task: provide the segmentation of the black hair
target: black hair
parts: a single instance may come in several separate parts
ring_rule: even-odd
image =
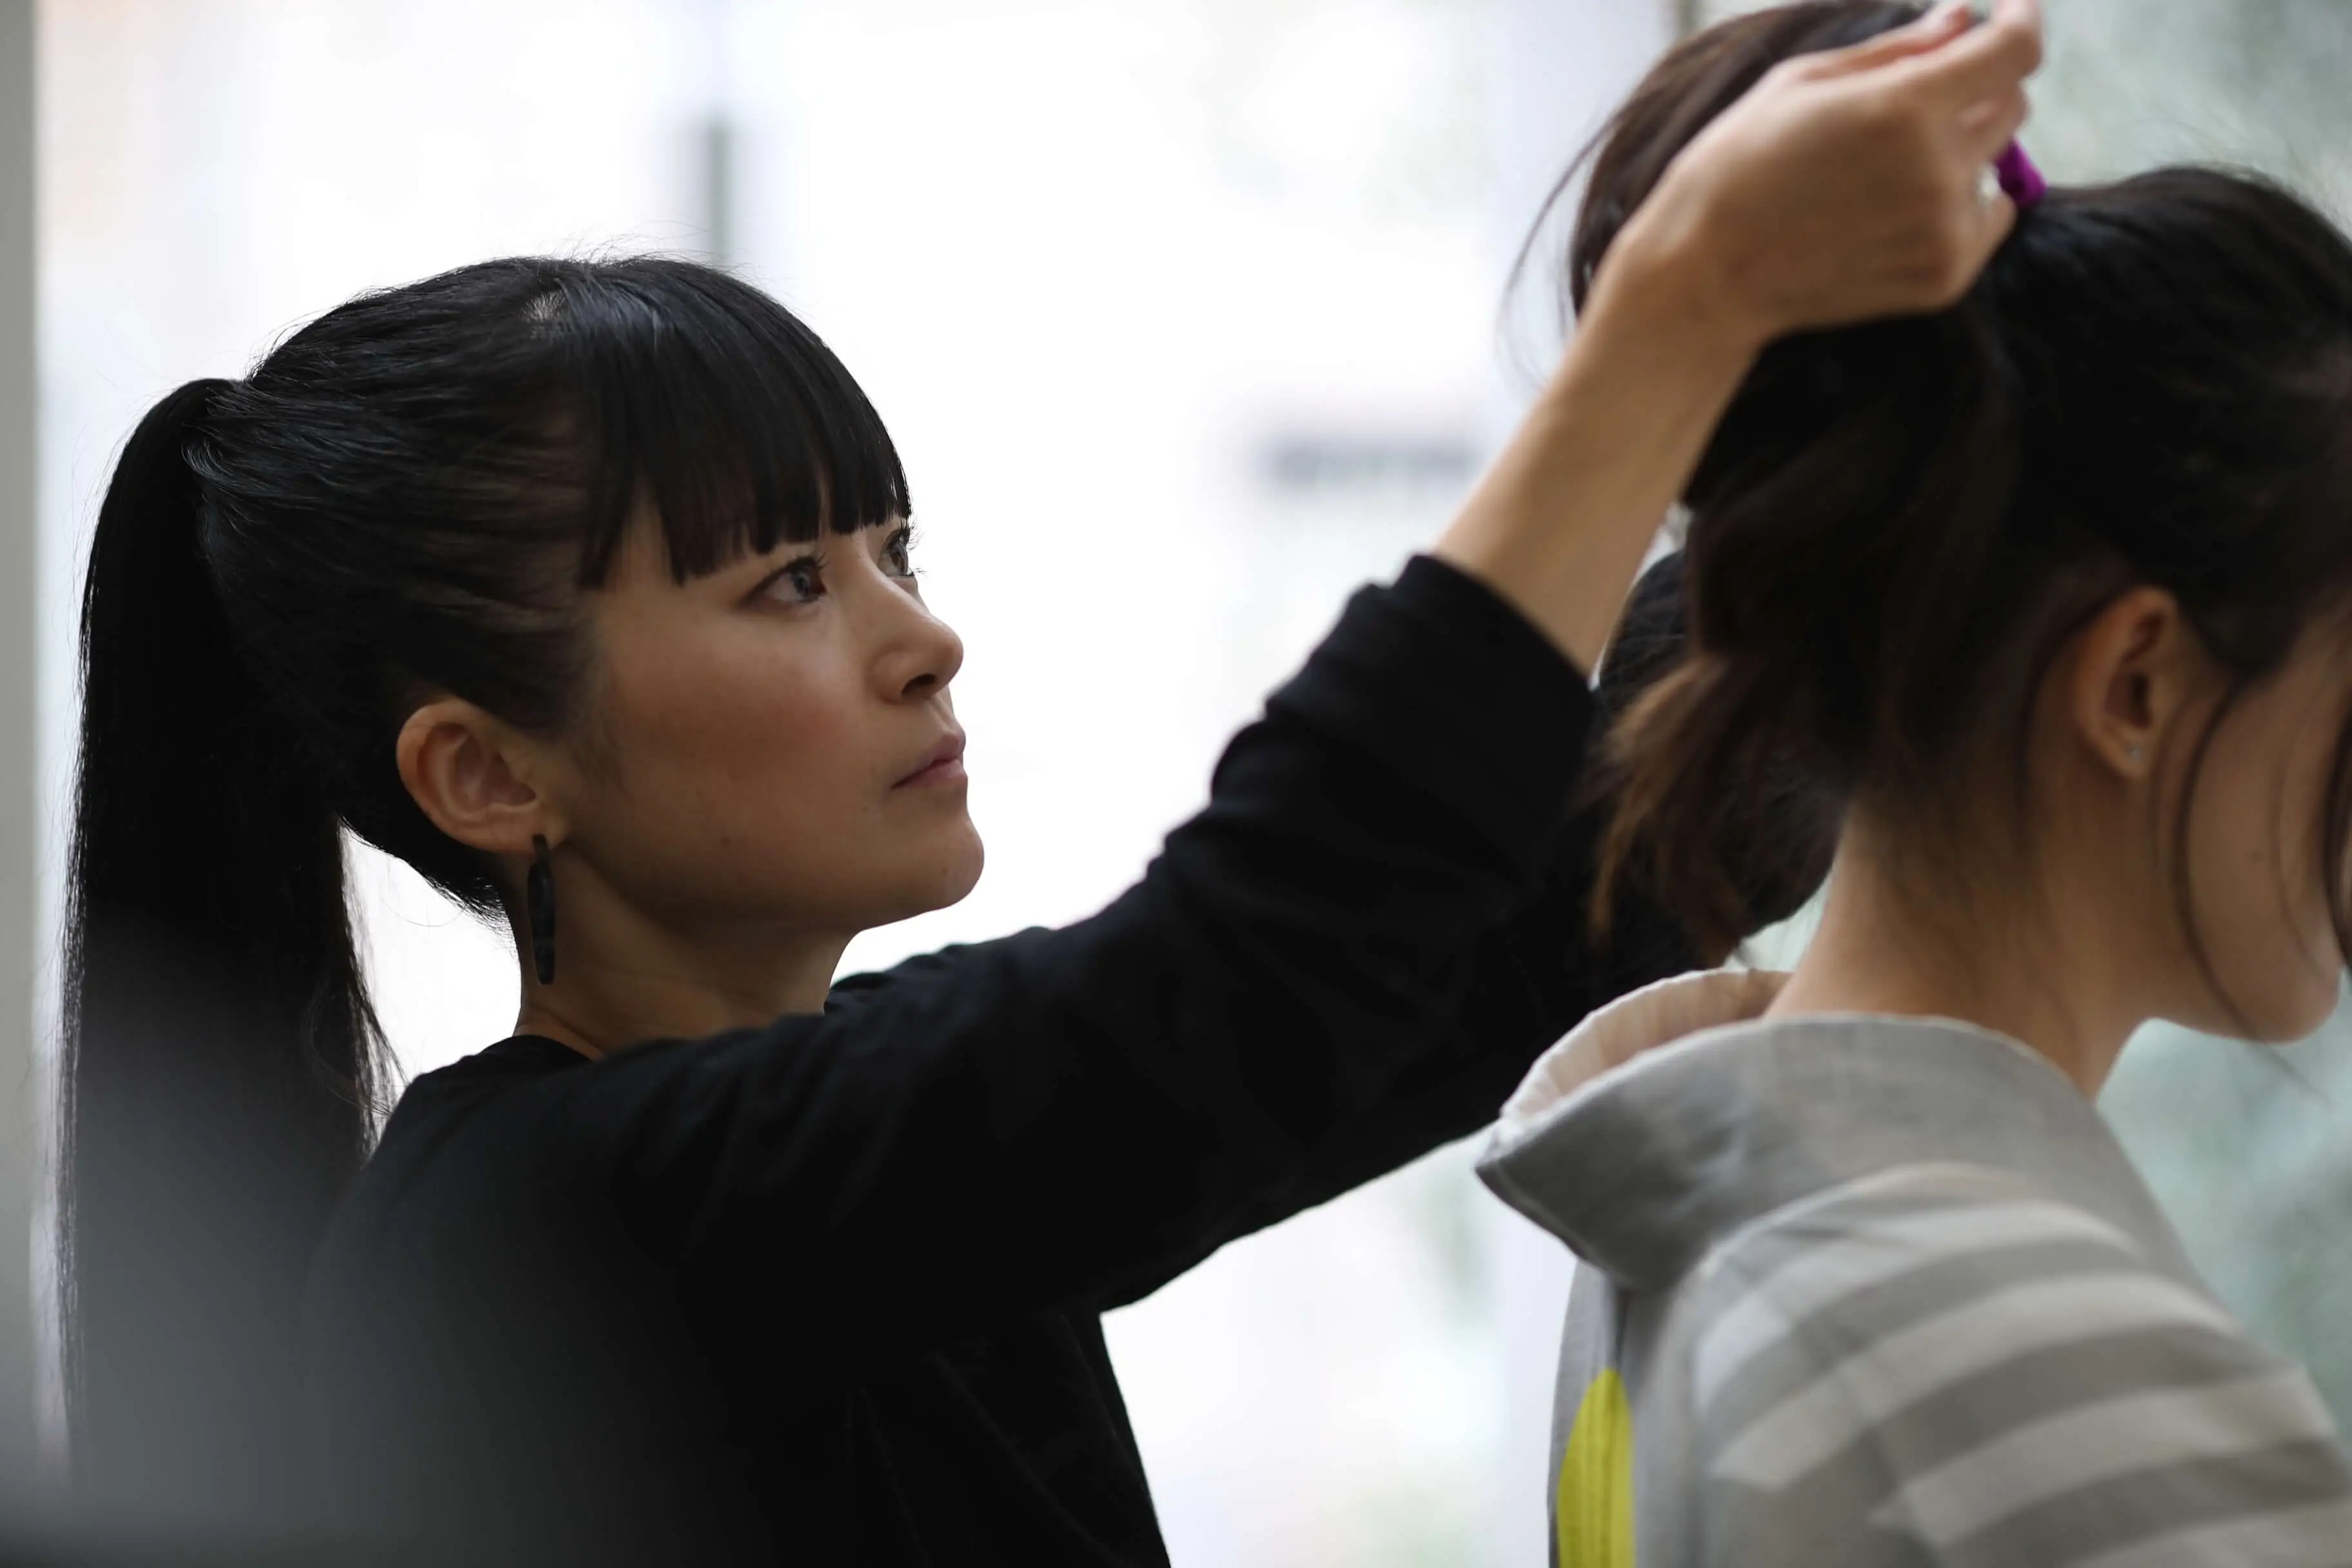
[[[77,1478],[100,1495],[205,1510],[268,1508],[300,1484],[297,1313],[307,1258],[342,1187],[364,1159],[390,1077],[346,907],[343,829],[407,862],[463,905],[492,915],[506,896],[486,858],[437,832],[402,785],[393,748],[404,718],[428,694],[455,693],[532,732],[572,734],[592,715],[593,659],[579,595],[604,581],[635,518],[656,518],[680,581],[751,552],[909,516],[903,468],[878,416],[836,357],[782,305],[729,275],[677,259],[494,260],[356,299],[296,331],[241,381],[194,381],[161,400],[130,437],[100,509],[81,608],[83,707],[66,929],[60,1254],[71,1440]]]
[[[2149,584],[2171,592],[2231,689],[2195,743],[2189,794],[2220,718],[2352,593],[2352,245],[2305,202],[2255,175],[2170,167],[2105,185],[2056,188],[2029,211],[1960,303],[1943,312],[1789,337],[1768,349],[1745,380],[1685,489],[1690,644],[1680,663],[1618,723],[1607,748],[1615,806],[1596,909],[1625,874],[1646,883],[1717,953],[1753,929],[1756,887],[1819,884],[1847,812],[1952,827],[1913,841],[1963,843],[1990,789],[2024,806],[2023,736],[2034,695],[2061,644],[2125,590]],[[1580,306],[1610,245],[1684,144],[1781,59],[1855,42],[1915,18],[1918,7],[1868,0],[1827,0],[1747,16],[1694,36],[1666,56],[1604,132],[1562,272]],[[2328,801],[2326,877],[2341,943],[2352,951],[2344,853],[2352,831],[2352,743],[2344,743]],[[2194,942],[2183,801],[2169,857],[2181,911]],[[1773,832],[1758,840],[1752,802],[1775,798]]]

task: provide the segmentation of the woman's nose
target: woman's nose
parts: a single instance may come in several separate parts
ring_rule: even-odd
[[[893,700],[919,700],[944,691],[961,669],[965,653],[961,637],[910,594],[902,595],[894,614],[899,621],[877,665],[877,674],[885,697]]]

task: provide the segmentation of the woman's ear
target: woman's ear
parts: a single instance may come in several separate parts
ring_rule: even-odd
[[[2170,592],[2141,586],[2123,594],[2105,606],[2074,637],[2067,694],[2070,722],[2095,764],[2122,779],[2141,780],[2153,776],[2168,737],[2201,687],[2209,661],[2200,642]]]
[[[396,761],[403,783],[426,817],[455,841],[490,854],[525,858],[532,853],[534,836],[560,842],[563,828],[560,811],[544,791],[545,750],[473,703],[453,697],[441,697],[421,705],[408,717],[396,741]]]

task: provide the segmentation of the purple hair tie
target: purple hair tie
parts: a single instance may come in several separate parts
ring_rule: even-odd
[[[2040,203],[2048,191],[2047,182],[2020,143],[2013,140],[1998,158],[1994,166],[2000,190],[2011,197],[2021,212]]]

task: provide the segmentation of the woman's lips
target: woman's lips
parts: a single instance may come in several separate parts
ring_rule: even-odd
[[[898,789],[935,786],[964,782],[967,777],[962,760],[966,741],[961,733],[953,733],[942,739],[930,752],[920,765],[892,786]]]

